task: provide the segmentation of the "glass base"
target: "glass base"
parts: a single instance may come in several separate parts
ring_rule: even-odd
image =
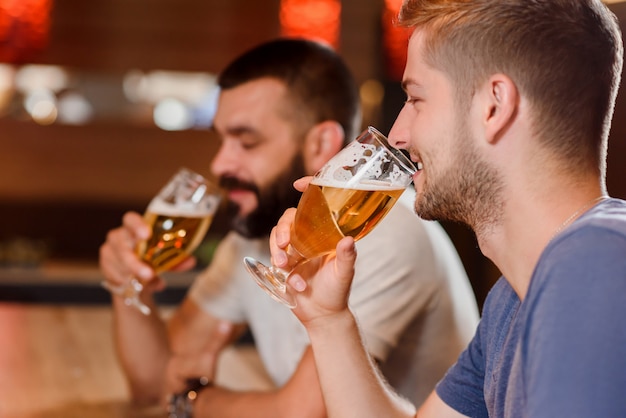
[[[293,296],[287,293],[286,284],[277,278],[276,278],[272,269],[268,267],[251,257],[244,257],[244,265],[260,287],[275,300],[292,309],[296,307],[297,305]]]
[[[115,285],[105,280],[101,282],[101,286],[113,294],[124,297],[124,302],[126,306],[133,306],[139,310],[143,315],[149,316],[152,310],[139,299],[139,294],[143,289],[143,285],[135,278],[131,278],[127,284]]]

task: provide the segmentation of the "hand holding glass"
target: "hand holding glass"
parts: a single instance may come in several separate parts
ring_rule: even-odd
[[[198,246],[204,237],[219,206],[221,198],[221,192],[204,177],[185,168],[181,168],[151,201],[148,206],[144,215],[144,220],[152,227],[152,234],[150,238],[137,244],[136,252],[140,259],[151,265],[155,272],[159,273],[170,269],[178,264],[191,254]],[[126,305],[134,306],[146,315],[150,314],[151,309],[138,298],[143,287],[142,283],[133,276],[127,284],[117,286],[105,281],[101,284],[107,289],[113,293],[124,296]]]
[[[356,241],[371,231],[393,206],[405,189],[411,182],[416,170],[413,164],[404,154],[390,146],[385,136],[372,127],[369,128],[337,154],[315,175],[300,199],[290,234],[290,243],[286,249],[289,260],[290,271],[285,271],[274,266],[268,267],[250,257],[244,257],[244,264],[260,286],[273,298],[291,308],[296,306],[293,296],[287,292],[286,280],[295,267],[311,259],[334,252],[338,242],[345,236],[352,236]]]

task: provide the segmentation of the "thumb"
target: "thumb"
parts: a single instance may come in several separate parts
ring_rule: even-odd
[[[349,285],[351,284],[355,270],[355,264],[357,255],[354,238],[350,237],[344,237],[338,244],[336,248],[336,257],[335,268],[336,274],[339,280]]]

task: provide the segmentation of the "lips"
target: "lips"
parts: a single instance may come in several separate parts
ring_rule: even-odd
[[[229,189],[227,193],[230,200],[237,200],[238,197],[245,196],[250,194],[254,194],[254,192],[248,189],[244,189],[238,188],[240,189]]]
[[[411,160],[414,164],[418,171],[420,171],[423,169],[423,165],[421,161],[421,158],[416,154],[412,152],[410,152],[410,158]]]

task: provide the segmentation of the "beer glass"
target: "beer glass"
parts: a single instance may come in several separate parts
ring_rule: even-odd
[[[295,218],[290,234],[290,243],[286,250],[289,261],[290,270],[286,271],[273,266],[268,267],[251,257],[244,257],[244,264],[255,280],[271,297],[291,308],[296,306],[295,300],[287,290],[286,280],[295,267],[311,259],[334,252],[337,243],[345,236],[352,236],[356,241],[371,231],[393,206],[405,189],[411,182],[416,170],[412,162],[400,151],[390,146],[385,136],[374,128],[370,126],[358,137],[337,154],[315,175],[299,201]]]
[[[152,233],[149,239],[139,243],[136,249],[137,255],[158,273],[168,270],[178,264],[192,253],[200,244],[208,229],[221,201],[221,191],[201,175],[185,168],[181,168],[150,202],[144,214],[144,219],[152,227]],[[146,315],[150,314],[150,308],[139,299],[139,294],[143,288],[141,282],[133,276],[127,285],[116,286],[106,281],[101,284],[113,293],[124,296],[125,303],[129,306],[134,306]]]

